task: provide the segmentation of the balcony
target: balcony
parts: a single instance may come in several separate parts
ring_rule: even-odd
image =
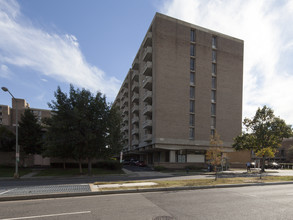
[[[143,81],[142,85],[144,86],[142,87],[148,90],[152,91],[152,78],[153,77],[150,76],[146,77]]]
[[[137,139],[133,139],[132,142],[132,146],[136,146],[139,145],[139,140]]]
[[[128,115],[129,111],[128,112],[128,107],[127,107],[123,109],[122,112],[124,115]]]
[[[152,141],[152,134],[147,134],[143,136],[143,141],[147,142]]]
[[[122,91],[122,99],[128,96],[128,88],[124,88]]]
[[[132,118],[132,124],[138,124],[139,122],[139,117],[135,116]]]
[[[139,62],[138,58],[135,58],[132,64],[132,69],[134,70],[138,70],[139,66]]]
[[[122,86],[125,88],[128,88],[128,79],[124,79],[126,80],[124,81]]]
[[[152,120],[149,119],[143,122],[143,128],[146,129],[152,127]]]
[[[152,100],[152,91],[146,91],[143,96],[143,102],[148,102],[149,104]]]
[[[143,75],[148,76],[152,76],[152,62],[151,61],[147,61],[144,66],[142,72]]]
[[[143,56],[143,61],[146,61],[144,62],[148,61],[152,61],[152,47],[148,47],[144,49]]]
[[[139,94],[135,93],[136,94],[133,94],[132,98],[132,102],[137,103],[139,102]]]
[[[139,134],[139,129],[137,128],[133,128],[131,134],[134,135]]]
[[[151,115],[152,113],[152,106],[150,105],[146,105],[143,110],[143,115]]]
[[[153,46],[152,45],[152,32],[148,32],[145,37],[143,41],[143,47]]]
[[[128,117],[123,117],[123,120],[122,120],[124,124],[128,124]]]
[[[132,87],[132,91],[133,91],[138,93],[139,86],[138,82],[133,82]]]
[[[135,113],[139,111],[139,106],[138,105],[134,105],[132,108],[132,113]]]
[[[139,77],[139,74],[137,70],[132,70],[131,80],[134,81],[138,81]]]
[[[127,108],[128,104],[128,98],[124,98],[126,99],[123,99],[122,104],[122,106],[126,106]]]
[[[128,131],[128,126],[126,125],[124,125],[121,130],[123,132]]]

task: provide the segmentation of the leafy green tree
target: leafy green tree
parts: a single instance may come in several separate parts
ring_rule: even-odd
[[[54,93],[56,100],[52,100],[48,105],[52,110],[52,117],[44,120],[47,129],[45,141],[45,149],[44,156],[55,157],[61,159],[63,162],[63,168],[65,168],[66,161],[69,159],[75,159],[74,154],[76,143],[74,119],[73,111],[73,107],[70,99],[66,93],[62,92],[59,85],[57,89]],[[79,164],[80,166],[80,173],[82,173],[81,160]]]
[[[108,126],[107,147],[109,148],[106,148],[108,157],[109,156],[114,155],[119,155],[123,147],[122,143],[123,139],[120,128],[121,122],[122,120],[121,115],[117,107],[113,106],[112,107],[109,113]]]
[[[106,102],[106,97],[99,92],[94,95],[87,90],[83,89],[81,90],[77,89],[75,90],[71,85],[70,92],[70,99],[73,107],[74,127],[76,128],[75,132],[76,144],[74,154],[80,159],[87,159],[88,163],[88,172],[90,176],[92,172],[92,160],[95,158],[99,158],[103,157],[103,150],[106,145],[106,140],[107,124],[109,108]]]
[[[46,128],[47,132],[45,134],[45,140],[43,156],[49,157],[53,157],[61,159],[63,162],[63,167],[65,170],[66,166],[66,161],[69,159],[73,158],[73,154],[72,152],[73,148],[70,136],[70,132],[68,132],[67,128],[68,128],[65,124],[61,125],[62,122],[65,122],[57,119],[59,117],[55,114],[53,114],[52,118],[45,118],[44,120],[44,124],[47,124]]]
[[[47,137],[47,152],[53,156],[56,155],[60,158],[66,159],[66,150],[71,152],[67,155],[78,161],[81,174],[82,172],[82,161],[87,160],[88,162],[88,172],[90,176],[92,172],[92,161],[96,158],[103,158],[106,154],[107,150],[106,146],[109,120],[111,118],[109,107],[106,102],[106,97],[99,92],[94,95],[90,91],[83,89],[75,89],[71,84],[69,95],[63,93],[59,86],[55,94],[56,101],[49,102],[49,107],[52,108],[53,114],[51,120],[47,123],[49,127]],[[59,147],[64,149],[60,151]]]
[[[6,152],[10,152],[15,150],[15,134],[7,128],[6,127],[1,125],[0,128],[0,151]]]
[[[233,146],[236,150],[253,150],[258,157],[261,157],[262,161],[262,173],[265,168],[265,159],[268,157],[274,157],[277,150],[281,145],[283,138],[288,138],[292,136],[292,128],[284,122],[285,121],[275,116],[272,109],[265,106],[262,108],[258,108],[255,115],[252,119],[245,118],[243,124],[246,128],[246,132],[244,132],[240,135],[235,138]]]
[[[23,151],[27,154],[40,154],[42,151],[42,138],[43,134],[41,125],[38,121],[38,119],[30,109],[26,109],[22,115],[21,114],[21,119],[19,123],[19,143]]]

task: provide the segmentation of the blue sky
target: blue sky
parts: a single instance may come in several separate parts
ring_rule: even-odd
[[[22,1],[12,0],[0,0],[0,86],[8,87],[15,97],[26,99],[33,108],[48,108],[47,103],[54,99],[53,94],[59,84],[66,93],[70,83],[79,88],[83,87],[94,92],[98,90],[106,94],[109,102],[113,101],[120,86],[129,69],[146,32],[156,12],[160,12],[176,18],[224,33],[244,40],[244,74],[243,97],[243,117],[251,117],[259,106],[267,105],[273,108],[278,116],[285,119],[288,123],[293,124],[293,98],[291,90],[293,82],[293,31],[291,27],[293,22],[293,1],[287,0],[149,0],[43,0],[26,0]],[[8,94],[0,91],[0,104],[11,105],[11,100]]]

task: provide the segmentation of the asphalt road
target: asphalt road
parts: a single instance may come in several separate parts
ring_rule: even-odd
[[[210,189],[200,190],[147,193],[109,195],[68,198],[35,200],[2,202],[0,204],[0,219],[27,219],[31,218],[38,219],[98,219],[113,220],[117,219],[138,220],[142,219],[149,220],[193,219],[224,219],[228,220],[243,219],[264,219],[268,220],[273,219],[292,219],[293,213],[293,185],[275,185],[273,186],[256,186],[233,188]]]

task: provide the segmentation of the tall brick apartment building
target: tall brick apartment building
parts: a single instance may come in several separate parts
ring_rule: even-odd
[[[183,166],[191,163],[201,165],[206,162],[205,157],[206,150],[210,147],[210,138],[216,131],[222,138],[225,152],[231,152],[233,138],[241,133],[242,111],[243,56],[243,41],[223,34],[188,23],[157,13],[154,18],[149,28],[126,77],[115,100],[114,105],[120,107],[123,119],[122,130],[124,137],[124,155],[146,161],[149,164],[168,166]]]

